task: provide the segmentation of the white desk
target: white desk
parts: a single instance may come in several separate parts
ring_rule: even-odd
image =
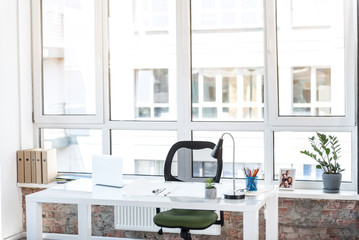
[[[91,205],[111,205],[155,207],[169,208],[190,209],[218,210],[222,211],[243,212],[243,229],[244,239],[251,240],[255,240],[259,238],[258,216],[259,210],[262,206],[266,205],[266,238],[272,240],[278,240],[278,189],[271,187],[266,188],[266,191],[257,197],[248,197],[244,200],[224,200],[222,194],[231,189],[231,185],[221,184],[216,185],[218,198],[214,200],[208,200],[204,199],[204,183],[187,183],[156,181],[151,181],[141,182],[141,180],[129,183],[123,188],[116,188],[92,185],[91,179],[83,179],[61,185],[32,194],[26,196],[27,235],[27,239],[32,240],[43,239],[42,226],[42,203],[53,203],[74,204],[78,204],[78,239],[83,240],[91,239]],[[166,190],[157,195],[153,194],[152,190],[158,188],[166,188]],[[163,195],[171,191],[167,196]]]

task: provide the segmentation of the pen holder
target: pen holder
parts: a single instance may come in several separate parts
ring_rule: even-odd
[[[249,191],[257,191],[257,178],[259,177],[255,176],[257,177],[246,177],[246,190]]]

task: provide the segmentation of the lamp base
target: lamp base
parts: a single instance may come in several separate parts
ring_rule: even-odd
[[[245,198],[245,194],[243,193],[227,193],[229,194],[224,194],[224,198],[227,199],[231,199],[236,200],[243,199]]]

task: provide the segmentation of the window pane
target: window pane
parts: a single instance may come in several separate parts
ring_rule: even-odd
[[[49,149],[55,148],[57,150],[58,172],[92,172],[92,155],[102,154],[102,130],[78,129],[42,129],[43,134],[42,138],[44,142],[42,147]]]
[[[136,92],[135,90],[136,98],[136,115],[137,119],[162,118],[168,117],[169,109],[168,82],[168,73],[167,69],[155,69],[147,70],[141,69],[143,70],[136,70],[135,75],[136,73]]]
[[[200,150],[192,150],[192,158],[193,172],[192,176],[195,177],[204,177],[208,178],[211,177],[215,177],[216,173],[217,165],[217,161],[215,158],[211,157],[211,150],[209,149],[202,149]]]
[[[205,0],[191,0],[192,66],[192,118],[196,121],[263,121],[262,113],[264,106],[263,98],[264,88],[264,66],[263,0],[215,0],[211,1]],[[256,112],[260,114],[247,114],[245,109],[249,108],[251,112]]]
[[[293,26],[298,27],[324,26],[328,26],[331,20],[332,15],[331,14],[332,9],[331,8],[329,3],[328,5],[328,0],[292,0],[292,15]]]
[[[166,69],[158,69],[153,71],[154,73],[154,103],[167,103],[169,102],[168,89],[168,70]]]
[[[222,82],[222,102],[225,103],[236,103],[237,101],[237,84],[236,77],[223,77]]]
[[[110,44],[109,52],[110,56],[109,63],[111,103],[111,120],[176,120],[176,52],[175,1],[167,0],[110,0],[109,33]]]
[[[213,77],[208,77],[204,76],[204,96],[204,101],[207,102],[215,102],[216,100],[216,79]]]
[[[198,75],[200,74],[196,73],[198,74],[193,74],[192,77],[192,102],[194,103],[198,103],[199,95],[198,97],[199,92],[198,87]]]
[[[128,174],[163,175],[164,163],[169,150],[173,144],[177,141],[177,136],[175,131],[128,130],[111,130],[112,155],[118,155],[123,157],[123,173]]]
[[[236,177],[240,178],[244,178],[243,167],[254,168],[258,167],[263,170],[264,162],[264,132],[230,132],[233,136],[235,140],[235,161]],[[222,177],[227,178],[233,178],[233,143],[231,137],[225,134],[223,145],[223,168]],[[208,159],[204,160],[200,158],[194,158],[193,167],[193,176],[206,177],[211,175],[215,166],[213,163],[216,159]],[[210,141],[216,144],[224,132],[214,131],[193,131],[193,140],[202,141]],[[259,176],[259,178],[265,178],[263,172]]]
[[[311,101],[311,73],[311,69],[307,67],[308,68],[294,68],[293,71],[293,103],[310,103]]]
[[[292,6],[288,0],[278,0],[277,5],[278,50],[279,116],[345,116],[345,105],[344,38],[344,1],[340,0],[327,1],[325,0],[292,0]]]
[[[95,66],[94,1],[81,0],[77,1],[55,0],[42,0],[42,36],[43,44],[42,48],[43,58],[43,112],[47,115],[96,114]]]
[[[316,135],[316,132],[274,132],[274,142],[275,146],[274,153],[275,165],[274,178],[278,179],[279,168],[296,168],[296,180],[322,180],[322,169],[316,169],[317,162],[311,158],[299,152],[307,149],[310,153],[315,151],[311,148],[308,138]],[[338,136],[337,137],[341,146],[340,157],[338,162],[345,171],[342,174],[342,181],[351,181],[351,132],[325,132],[326,135]]]
[[[316,81],[317,97],[317,101],[320,102],[330,102],[331,98],[331,69],[327,69],[323,68],[324,69],[317,69],[316,72]]]

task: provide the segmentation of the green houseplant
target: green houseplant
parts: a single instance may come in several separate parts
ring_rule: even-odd
[[[318,164],[316,166],[317,169],[322,169],[323,173],[322,175],[323,183],[323,192],[334,193],[339,192],[341,181],[341,173],[343,170],[337,160],[341,157],[339,155],[341,148],[340,144],[336,136],[333,136],[320,133],[316,133],[316,136],[309,137],[309,141],[312,148],[313,148],[314,152],[309,152],[308,150],[300,151],[301,153],[306,155],[310,157],[315,160]]]
[[[215,187],[213,178],[207,178],[205,182],[205,199],[215,199],[217,196],[217,191]]]

